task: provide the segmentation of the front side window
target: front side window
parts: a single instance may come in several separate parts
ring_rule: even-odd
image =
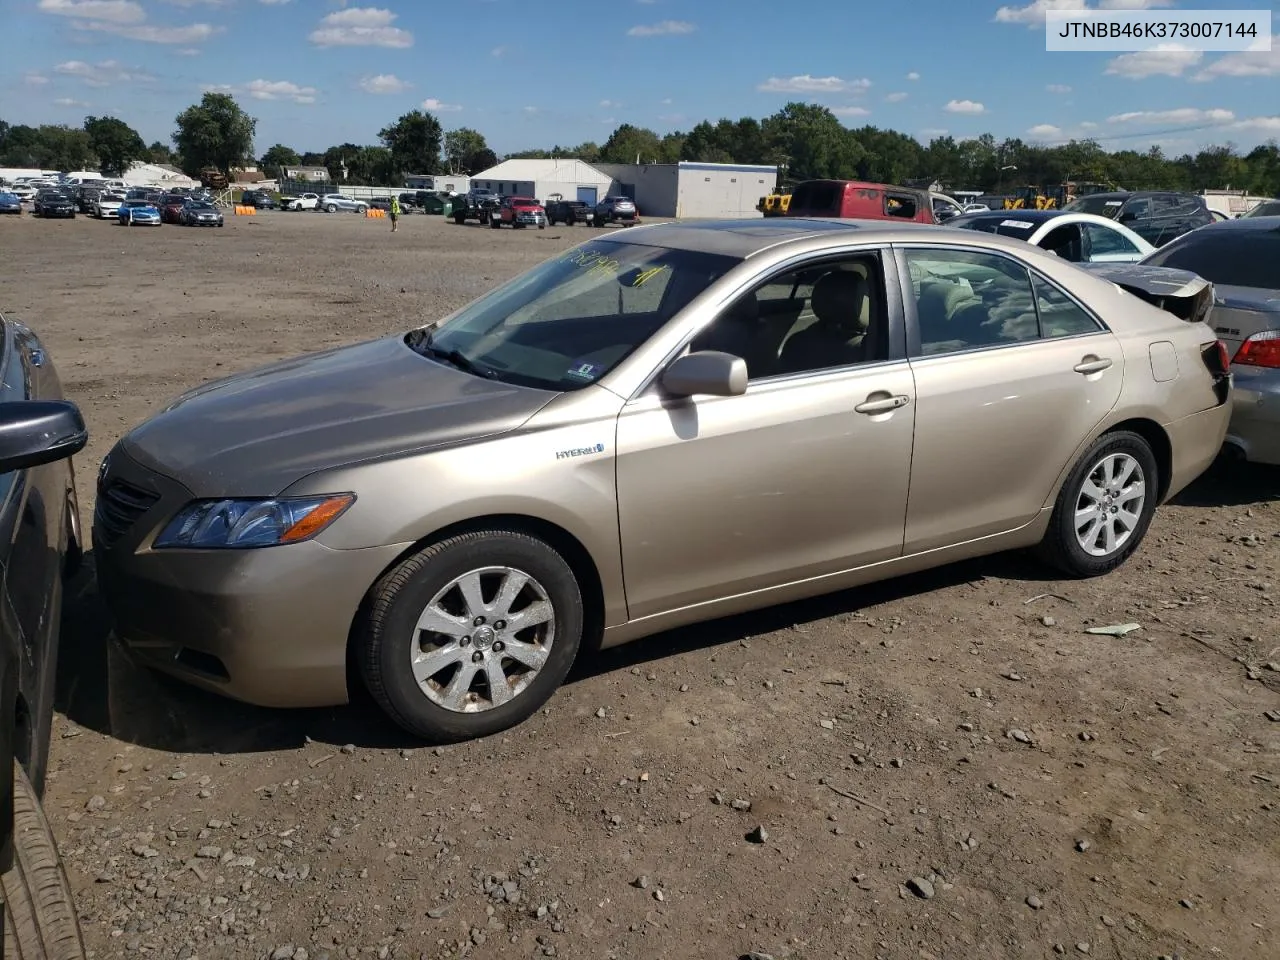
[[[739,258],[660,247],[609,241],[590,243],[552,259],[480,299],[438,329],[412,331],[405,340],[414,350],[481,376],[540,389],[563,391],[583,388],[607,374],[683,309],[695,297],[739,262]]]
[[[862,254],[834,260],[826,260],[776,275],[735,301],[691,342],[690,350],[720,350],[745,359],[750,381],[875,362],[888,358],[888,322],[883,274],[878,254]]]
[[[1140,251],[1130,240],[1116,230],[1095,223],[1082,225],[1084,232],[1088,239],[1090,256],[1138,255]]]

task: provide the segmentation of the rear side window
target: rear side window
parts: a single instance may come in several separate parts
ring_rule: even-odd
[[[1188,233],[1148,257],[1143,263],[1192,271],[1214,284],[1272,289],[1280,289],[1276,266],[1280,261],[1280,231],[1239,230],[1215,231]]]
[[[839,193],[838,185],[832,183],[812,183],[800,185],[793,195],[790,208],[808,211],[815,211],[829,213],[837,212]]]
[[[908,195],[886,194],[884,201],[884,211],[887,216],[912,220],[918,215],[918,204],[915,198]]]

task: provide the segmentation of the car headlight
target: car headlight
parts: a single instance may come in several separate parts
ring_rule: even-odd
[[[340,516],[355,500],[353,493],[310,497],[263,499],[227,499],[194,501],[183,508],[166,526],[154,543],[154,548],[223,549],[268,547],[307,540],[319,533]]]

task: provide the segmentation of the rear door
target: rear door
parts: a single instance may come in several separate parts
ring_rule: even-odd
[[[939,244],[909,244],[897,249],[906,307],[908,343],[917,397],[914,448],[904,550],[907,555],[1013,530],[1035,519],[1079,445],[1118,401],[1124,364],[1119,342],[1102,322],[1062,289],[1008,254]]]

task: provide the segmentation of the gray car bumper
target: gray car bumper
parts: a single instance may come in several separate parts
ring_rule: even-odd
[[[1248,461],[1280,466],[1280,370],[1246,365],[1233,365],[1233,410],[1226,441],[1242,450]]]

